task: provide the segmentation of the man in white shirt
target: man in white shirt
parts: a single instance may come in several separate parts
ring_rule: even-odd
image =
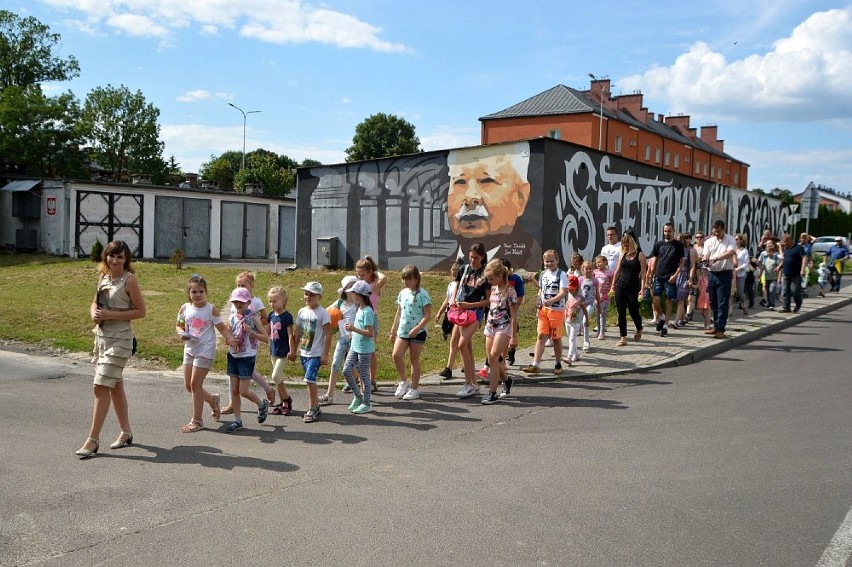
[[[606,229],[606,235],[608,242],[601,250],[601,254],[607,259],[608,265],[608,270],[614,272],[617,266],[621,251],[620,239],[617,230],[615,226],[611,226]]]
[[[702,260],[706,263],[709,270],[707,288],[714,325],[714,329],[708,329],[705,333],[710,334],[719,339],[726,338],[725,331],[732,288],[734,261],[736,254],[736,240],[731,236],[726,234],[726,226],[724,221],[718,220],[713,223],[713,236],[705,241]]]

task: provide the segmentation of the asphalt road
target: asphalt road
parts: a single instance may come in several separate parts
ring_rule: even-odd
[[[127,376],[136,445],[116,452],[106,448],[119,431],[111,414],[98,457],[83,462],[72,455],[85,438],[91,409],[91,367],[63,359],[0,353],[0,422],[3,460],[0,466],[0,565],[249,565],[261,563],[332,565],[815,565],[831,545],[842,566],[851,536],[842,526],[852,504],[852,383],[849,378],[852,307],[846,307],[692,366],[600,380],[518,385],[511,400],[492,406],[454,399],[455,388],[430,388],[419,402],[398,402],[385,390],[377,395],[375,414],[351,416],[342,404],[330,407],[316,424],[301,423],[305,391],[294,392],[298,416],[271,416],[263,426],[245,414],[246,429],[234,435],[213,428],[191,435],[177,431],[188,420],[189,398],[174,378]]]

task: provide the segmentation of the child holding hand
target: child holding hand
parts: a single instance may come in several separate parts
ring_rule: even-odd
[[[252,294],[245,287],[237,287],[231,292],[230,300],[234,308],[229,319],[229,324],[234,340],[228,353],[227,370],[230,380],[231,403],[233,407],[234,419],[226,428],[226,432],[234,432],[243,428],[241,417],[241,398],[245,398],[258,405],[258,423],[262,423],[266,420],[269,403],[267,399],[260,399],[250,388],[250,383],[255,370],[258,341],[266,343],[270,340],[258,314],[251,309]]]
[[[407,265],[402,269],[401,276],[405,286],[397,296],[397,309],[389,337],[393,347],[392,357],[400,380],[394,396],[408,401],[419,399],[419,382],[421,377],[420,358],[427,336],[426,327],[431,316],[431,299],[427,291],[421,287],[421,276],[418,268],[413,265]],[[404,356],[407,349],[410,353],[411,377],[410,382],[406,377]]]
[[[219,309],[207,302],[207,284],[203,277],[194,273],[188,281],[187,288],[189,301],[180,307],[177,318],[176,332],[184,342],[183,370],[185,387],[192,397],[192,414],[191,421],[180,429],[182,433],[192,433],[203,429],[202,415],[203,403],[209,403],[214,421],[220,421],[220,394],[210,394],[202,385],[213,364],[216,352],[216,329],[224,337],[229,347],[236,344],[232,333],[222,320]]]
[[[610,293],[613,288],[613,281],[614,271],[609,269],[609,265],[605,256],[601,255],[595,258],[595,267],[594,276],[597,284],[600,301],[598,312],[598,333],[597,338],[604,341],[607,325],[607,313],[609,308],[610,298]]]
[[[512,384],[512,380],[500,360],[507,349],[517,345],[516,332],[518,305],[518,298],[514,287],[509,286],[508,280],[509,270],[498,258],[487,263],[484,274],[488,282],[492,286],[489,298],[489,309],[484,332],[486,339],[486,348],[489,365],[489,392],[482,398],[481,403],[487,405],[493,404],[509,395]],[[497,389],[499,383],[503,383],[503,390],[498,398]]]
[[[296,348],[293,330],[294,321],[292,316],[286,309],[288,298],[287,290],[280,286],[274,286],[268,291],[267,298],[273,313],[269,314],[267,330],[269,337],[270,357],[272,364],[272,372],[270,379],[279,394],[281,404],[274,406],[271,413],[275,415],[290,415],[292,408],[292,400],[284,383],[284,365],[290,354]]]
[[[590,338],[590,320],[596,316],[601,299],[601,295],[594,274],[594,267],[591,261],[584,261],[582,266],[583,274],[579,279],[580,293],[583,298],[587,311],[583,316],[581,325],[582,325],[583,344],[582,348],[585,353],[591,349]]]
[[[576,276],[572,275],[568,279],[568,293],[566,296],[566,303],[565,326],[568,333],[568,351],[567,356],[562,359],[570,366],[579,359],[579,355],[577,347],[577,338],[583,321],[588,319],[588,310],[584,299],[580,291],[580,281]]]
[[[352,332],[352,340],[349,352],[343,367],[343,375],[352,390],[354,397],[348,408],[352,413],[361,414],[372,412],[371,399],[371,381],[369,377],[371,360],[375,352],[375,341],[376,317],[371,305],[370,298],[372,291],[369,284],[362,280],[358,280],[352,287],[353,296],[358,308],[354,324],[346,323],[346,331]],[[360,389],[353,375],[353,368],[357,365],[362,385]]]

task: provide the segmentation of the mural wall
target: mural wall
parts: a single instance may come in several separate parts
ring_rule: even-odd
[[[339,241],[338,265],[350,269],[358,258],[369,253],[384,267],[395,271],[412,262],[424,270],[446,270],[458,255],[464,255],[473,242],[484,242],[489,257],[507,257],[515,266],[533,270],[540,268],[542,250],[556,248],[563,260],[576,251],[587,257],[598,253],[604,244],[606,227],[615,226],[619,232],[633,229],[643,250],[650,250],[666,222],[674,222],[676,232],[706,230],[716,218],[726,219],[730,233],[743,232],[754,249],[764,228],[783,233],[790,223],[790,212],[776,200],[698,180],[556,140],[542,138],[518,143],[476,147],[299,170],[297,181],[297,264],[317,266],[316,240],[336,237]]]

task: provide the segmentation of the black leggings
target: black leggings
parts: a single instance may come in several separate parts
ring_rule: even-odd
[[[639,308],[638,291],[627,291],[616,288],[615,293],[615,301],[617,310],[619,331],[622,338],[627,337],[627,319],[626,317],[628,310],[638,333],[642,331],[643,327]]]

